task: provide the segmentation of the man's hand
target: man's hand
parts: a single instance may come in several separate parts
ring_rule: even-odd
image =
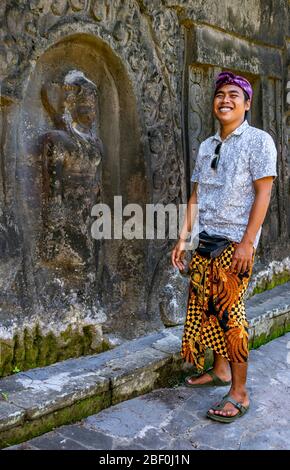
[[[243,242],[239,243],[234,252],[232,259],[232,263],[230,269],[231,272],[236,274],[243,273],[247,272],[245,271],[250,270],[252,263],[253,249],[253,245],[250,243],[241,241]]]
[[[185,251],[184,246],[185,248],[186,241],[179,239],[173,250],[171,255],[171,259],[173,266],[177,268],[181,271],[184,270],[185,267],[182,261],[183,257],[184,257]]]

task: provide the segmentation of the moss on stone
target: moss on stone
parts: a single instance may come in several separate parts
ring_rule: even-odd
[[[5,376],[13,373],[16,368],[22,371],[37,367],[41,367],[55,363],[69,358],[78,357],[84,355],[98,353],[111,349],[108,341],[104,340],[96,330],[95,325],[87,325],[79,329],[73,329],[71,325],[57,336],[51,332],[43,336],[38,324],[32,329],[25,328],[23,334],[15,334],[14,339],[8,341],[0,339],[0,376]]]
[[[286,320],[284,329],[284,333],[286,333],[290,332],[290,318],[289,318],[287,319]]]
[[[0,433],[0,448],[4,448],[13,445],[17,444],[48,432],[54,428],[66,424],[74,423],[86,417],[94,414],[111,405],[111,389],[98,395],[79,401],[68,407],[61,409],[37,419],[29,421],[25,421],[23,425],[11,428]]]
[[[8,341],[2,340],[0,343],[0,375],[6,375],[10,373],[11,373],[12,369],[14,346],[14,342],[12,341]]]
[[[259,285],[254,288],[252,292],[251,296],[264,292],[264,291],[273,289],[273,288],[283,284],[290,281],[290,272],[285,270],[280,273],[274,274],[271,279],[271,280],[266,279],[260,282]]]
[[[87,325],[82,328],[83,332],[83,346],[84,350],[86,350],[91,347],[93,341],[94,335],[94,329],[92,325]]]
[[[59,343],[60,347],[58,349],[58,355],[57,360],[60,361],[64,360],[68,357],[78,357],[84,354],[83,339],[79,331],[74,331],[70,325],[65,331],[61,332],[59,339]]]
[[[108,340],[107,339],[103,339],[102,342],[102,350],[103,352],[108,350],[112,349],[112,348]]]
[[[49,333],[48,335],[42,338],[42,345],[40,353],[40,358],[42,359],[43,357],[43,365],[48,365],[57,362],[58,350],[58,343],[57,338],[53,333]]]
[[[16,334],[14,337],[14,343],[13,354],[12,365],[11,363],[12,370],[16,367],[20,369],[21,370],[23,370],[24,365],[25,361],[25,351],[23,337],[22,335]]]
[[[36,343],[35,335],[33,333],[35,332],[30,331],[26,328],[25,327],[24,334],[23,344],[24,348],[24,360],[23,362],[27,368],[32,368],[38,361],[37,362],[38,353],[38,349]]]
[[[270,333],[266,334],[267,333],[263,333],[256,337],[254,337],[253,344],[251,349],[256,349],[272,340],[273,340],[285,334],[286,332],[284,326],[277,326],[276,328],[272,328]]]

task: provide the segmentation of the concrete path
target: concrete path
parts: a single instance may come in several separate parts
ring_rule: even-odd
[[[281,450],[290,449],[290,333],[270,342],[256,350],[250,352],[248,383],[251,401],[250,410],[245,416],[230,424],[213,422],[205,417],[207,409],[227,392],[228,388],[191,389],[182,385],[171,388],[160,388],[144,395],[123,402],[103,410],[73,425],[67,425],[17,446],[6,448],[7,449],[60,449],[67,450],[80,449],[125,450],[138,449],[145,450],[187,450],[202,449]]]

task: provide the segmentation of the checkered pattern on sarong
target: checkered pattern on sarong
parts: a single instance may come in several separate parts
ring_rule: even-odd
[[[190,274],[189,293],[187,307],[187,312],[182,341],[181,356],[188,362],[192,363],[199,369],[203,369],[205,351],[208,347],[231,362],[246,362],[248,357],[248,325],[243,298],[252,272],[255,252],[254,249],[251,270],[244,274],[232,275],[229,270],[232,260],[232,256],[238,243],[233,242],[216,258],[212,259],[204,257],[195,252],[189,264]],[[232,300],[228,304],[230,308],[219,308],[220,299],[226,299],[226,287],[237,286],[233,292],[228,292],[228,298]],[[213,290],[213,268],[225,282],[220,284],[218,289]],[[196,285],[201,285],[200,291],[196,290]],[[202,282],[198,282],[202,277]]]

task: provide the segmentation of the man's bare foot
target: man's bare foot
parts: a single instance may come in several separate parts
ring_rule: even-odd
[[[239,413],[239,411],[232,403],[228,402],[226,402],[222,410],[217,410],[209,409],[209,413],[211,414],[215,414],[223,416],[234,416]],[[241,392],[233,391],[229,391],[229,395],[239,403],[246,407],[248,407],[250,402],[249,401],[249,397],[247,391]],[[215,406],[219,404],[215,403]]]
[[[190,379],[186,379],[188,383],[194,385],[204,384],[212,381],[214,379],[207,373],[205,373],[197,377],[192,376]],[[221,380],[225,381],[229,381],[231,380],[231,376],[230,371],[223,371],[215,370],[215,368],[211,369]]]

